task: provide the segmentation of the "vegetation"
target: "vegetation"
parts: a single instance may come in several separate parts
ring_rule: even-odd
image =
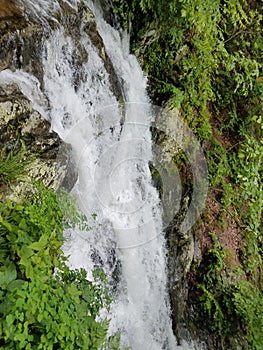
[[[210,238],[210,246],[203,255],[203,259],[199,266],[192,266],[191,297],[199,301],[194,303],[197,313],[208,319],[206,326],[214,340],[213,346],[217,348],[236,348],[226,342],[235,334],[246,337],[248,349],[261,349],[263,344],[262,333],[263,318],[262,299],[263,276],[262,193],[262,156],[263,152],[262,133],[263,129],[262,114],[263,88],[262,63],[263,51],[262,22],[262,0],[170,0],[166,1],[142,0],[113,0],[115,10],[124,25],[130,31],[133,50],[139,58],[148,77],[152,99],[156,103],[165,105],[167,101],[177,107],[202,144],[208,161],[210,188],[209,194],[220,208],[218,217],[214,218],[210,231],[214,228],[218,235],[225,230],[230,218],[235,224],[240,235],[239,252],[235,263],[229,263],[229,255],[219,242],[221,237]],[[203,221],[207,220],[208,213],[204,213]]]
[[[108,309],[111,301],[107,289],[107,281],[104,273],[99,267],[93,271],[94,282],[87,280],[85,270],[71,270],[61,248],[64,241],[63,234],[63,227],[74,227],[84,223],[85,217],[79,213],[74,204],[74,200],[63,192],[63,197],[67,204],[67,210],[60,206],[61,201],[55,193],[39,184],[35,184],[35,188],[31,196],[20,203],[2,199],[0,203],[0,343],[1,349],[110,349],[115,350],[119,349],[119,336],[114,336],[107,340],[108,319],[97,321],[101,308]],[[10,173],[5,169],[13,169],[14,162],[21,158],[25,152],[24,148],[16,153],[9,154],[1,171],[1,178],[11,180]]]
[[[14,146],[14,148],[8,151],[5,146],[2,148],[0,154],[0,182],[8,184],[15,181],[23,181],[27,172],[26,168],[33,160],[33,155],[29,156],[26,152],[26,146],[22,140]]]
[[[214,247],[208,250],[204,257],[202,264],[196,272],[195,288],[192,289],[191,296],[195,297],[194,305],[199,311],[198,320],[204,322],[210,331],[215,333],[215,345],[219,348],[224,344],[229,345],[229,337],[238,337],[240,344],[241,342],[242,333],[245,334],[245,344],[248,344],[248,348],[258,350],[262,348],[263,340],[262,328],[263,326],[263,291],[243,277],[244,272],[238,267],[231,271],[227,263],[227,257],[229,253],[216,240],[216,236],[212,235],[214,243]],[[236,281],[231,281],[231,275],[234,275]],[[200,297],[196,298],[197,294]]]

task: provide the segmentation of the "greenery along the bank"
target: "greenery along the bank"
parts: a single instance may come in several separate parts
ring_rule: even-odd
[[[194,299],[193,303],[199,312],[197,321],[204,323],[206,327],[216,334],[216,344],[217,348],[221,348],[222,344],[226,344],[228,348],[234,349],[233,342],[231,348],[231,341],[228,336],[235,338],[240,346],[245,349],[261,350],[263,342],[263,291],[258,288],[250,282],[243,278],[243,272],[240,267],[236,267],[235,271],[230,271],[227,262],[231,257],[232,252],[223,249],[221,245],[218,243],[215,235],[210,232],[214,245],[205,255],[202,264],[196,272],[196,285],[190,289],[190,297]],[[234,283],[228,283],[231,275],[236,277]],[[242,332],[246,339],[241,341]]]
[[[107,292],[105,275],[99,268],[93,272],[95,282],[87,281],[85,270],[70,270],[66,263],[67,260],[61,249],[63,242],[63,216],[55,193],[38,185],[30,198],[18,204],[9,200],[0,201],[0,344],[1,349],[97,349],[119,349],[118,337],[105,341],[109,322],[105,319],[101,321],[96,320],[101,309],[109,307],[110,299]],[[76,219],[67,217],[69,221],[73,220],[73,227]],[[71,221],[68,226],[72,226]]]
[[[134,49],[141,58],[146,73],[156,89],[154,96],[156,100],[165,99],[172,96],[176,105],[182,107],[185,116],[189,123],[195,127],[200,137],[210,137],[212,132],[209,122],[210,114],[215,112],[208,103],[212,101],[218,107],[228,108],[230,121],[236,112],[235,103],[236,98],[248,95],[260,73],[263,48],[263,39],[261,34],[262,20],[262,1],[230,0],[223,1],[217,0],[170,0],[166,1],[144,0],[113,0],[115,10],[123,19],[127,27],[131,21],[131,35]]]
[[[216,247],[207,252],[201,265],[193,271],[197,282],[192,287],[195,292],[193,296],[201,299],[198,305],[199,312],[209,321],[207,326],[214,335],[216,348],[236,348],[223,342],[227,335],[238,338],[241,332],[247,339],[249,349],[262,349],[262,302],[263,270],[262,195],[263,120],[262,115],[263,89],[262,61],[263,57],[263,45],[262,26],[263,4],[262,0],[128,0],[112,0],[115,11],[122,20],[123,26],[130,31],[133,51],[137,54],[148,77],[150,90],[154,103],[165,104],[168,99],[177,107],[203,145],[209,167],[210,194],[220,207],[219,216],[214,218],[213,223],[216,229],[221,225],[222,232],[231,216],[240,234],[240,251],[237,270],[228,262],[224,252]],[[235,317],[240,327],[233,327]]]

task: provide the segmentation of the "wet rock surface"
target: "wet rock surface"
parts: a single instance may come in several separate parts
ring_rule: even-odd
[[[42,27],[39,23],[28,18],[21,8],[19,3],[15,1],[10,2],[4,1],[4,3],[0,8],[0,70],[9,69],[13,71],[17,69],[23,68],[25,71],[34,75],[41,81],[42,73],[42,68],[39,62],[41,54],[43,34],[44,35]]]

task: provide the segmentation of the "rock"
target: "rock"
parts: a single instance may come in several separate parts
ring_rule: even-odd
[[[137,56],[139,60],[142,65],[144,64],[144,55],[150,45],[157,41],[160,35],[159,31],[158,30],[158,25],[156,22],[152,22],[148,24],[148,26],[142,34],[142,32],[137,36],[139,36],[138,40],[139,44],[136,49],[135,51],[135,55]]]
[[[188,136],[181,119],[180,110],[169,101],[164,108],[157,111],[155,126],[153,130],[154,149],[157,156],[157,166],[159,175],[162,180],[162,189],[160,194],[163,204],[163,216],[166,227],[165,231],[168,251],[168,285],[172,310],[172,316],[173,328],[179,344],[182,339],[191,340],[190,334],[185,323],[187,311],[188,293],[187,276],[190,270],[195,251],[194,229],[191,229],[186,232],[182,232],[181,225],[184,222],[191,198],[191,174],[188,173],[188,168],[184,161],[183,155],[188,146]]]
[[[28,156],[33,155],[35,159],[32,158],[32,163],[27,166],[27,175],[23,182],[16,182],[11,184],[10,188],[5,188],[7,197],[14,200],[20,200],[26,196],[32,189],[30,178],[41,181],[48,187],[56,191],[62,184],[65,178],[67,178],[67,187],[70,191],[76,180],[77,176],[76,171],[72,171],[75,167],[70,166],[70,180],[68,175],[69,171],[70,157],[70,148],[59,139],[58,135],[50,130],[50,124],[37,111],[33,110],[30,101],[18,91],[18,86],[6,86],[6,101],[0,102],[0,146],[8,151],[13,150],[17,148],[22,139],[25,144]],[[8,95],[8,91],[15,94]]]
[[[168,285],[172,310],[172,318],[173,328],[179,344],[182,338],[190,342],[191,339],[190,334],[185,323],[188,318],[187,316],[188,310],[188,289],[187,276],[190,270],[194,255],[194,228],[183,234],[180,230],[181,224],[185,217],[188,207],[183,205],[182,206],[179,211],[165,231],[166,235],[168,250]],[[183,198],[183,202],[188,202],[187,194]]]
[[[17,1],[9,1],[11,2],[4,1],[0,8],[0,71],[8,68],[14,71],[15,69],[22,68],[26,71],[35,75],[41,82],[42,70],[41,66],[39,63],[41,55],[42,39],[44,34],[41,25],[35,21],[30,20],[23,11],[21,4]]]
[[[5,19],[10,17],[14,17],[21,16],[21,10],[18,6],[17,1],[13,0],[1,0],[0,11],[0,19]]]

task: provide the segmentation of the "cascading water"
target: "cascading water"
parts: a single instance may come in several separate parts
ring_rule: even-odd
[[[43,89],[41,93],[37,79],[21,71],[13,73],[6,71],[0,78],[17,82],[24,94],[30,98],[35,109],[51,121],[52,129],[58,133],[61,138],[72,146],[72,155],[78,171],[78,179],[72,191],[76,194],[82,211],[90,218],[95,212],[97,219],[91,223],[92,229],[86,232],[81,231],[67,232],[69,238],[64,248],[70,256],[70,263],[74,268],[85,267],[89,274],[97,263],[103,266],[111,282],[114,299],[109,316],[111,320],[109,332],[113,333],[120,330],[122,334],[122,345],[127,346],[134,350],[172,350],[177,348],[171,325],[166,276],[165,240],[162,229],[161,210],[158,193],[153,186],[148,163],[152,158],[152,147],[150,127],[152,121],[151,109],[146,92],[146,79],[135,57],[128,53],[129,44],[127,35],[119,33],[104,21],[99,11],[90,3],[86,3],[96,15],[96,22],[105,47],[121,86],[124,101],[118,101],[113,92],[111,80],[100,53],[84,29],[85,20],[82,24],[81,35],[78,42],[71,37],[68,30],[61,25],[54,30],[44,46],[43,55]],[[46,20],[53,8],[57,11],[57,2],[46,10],[41,1],[23,1],[24,6]],[[75,9],[76,3],[66,1]],[[188,344],[182,347],[189,350]]]

